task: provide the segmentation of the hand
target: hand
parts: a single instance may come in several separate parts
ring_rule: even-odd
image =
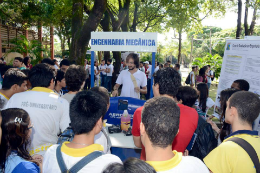
[[[118,96],[118,90],[114,90],[112,93],[112,97],[114,97]]]
[[[135,92],[140,93],[140,87],[136,87],[134,88]]]
[[[189,152],[186,148],[183,154],[183,156],[188,156],[189,154]]]
[[[37,161],[38,163],[42,163],[43,159],[43,156],[41,155],[35,154],[37,155],[32,156],[33,160]]]
[[[209,118],[208,117],[207,121],[210,125],[211,124],[213,130],[216,131],[219,135],[220,130],[216,124],[217,123],[215,123]]]

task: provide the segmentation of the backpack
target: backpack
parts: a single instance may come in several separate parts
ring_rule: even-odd
[[[213,78],[212,76],[211,81],[213,81],[215,77],[215,72],[213,72]],[[210,73],[211,75],[211,71],[210,69]]]
[[[218,143],[211,125],[205,121],[203,117],[199,116],[198,124],[197,128],[195,132],[197,135],[197,137],[192,149],[189,153],[189,155],[196,157],[202,160],[203,160],[203,158],[207,156],[213,149],[217,147]]]
[[[186,84],[190,84],[190,80],[191,80],[190,76],[190,72],[185,81]]]

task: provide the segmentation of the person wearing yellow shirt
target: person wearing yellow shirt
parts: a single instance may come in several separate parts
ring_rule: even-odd
[[[165,96],[166,97],[156,97],[149,100],[145,103],[142,113],[142,121],[140,125],[140,134],[142,143],[145,148],[146,159],[147,163],[151,165],[158,173],[168,173],[181,172],[204,173],[208,173],[209,171],[202,161],[197,158],[190,156],[182,156],[182,153],[175,151],[177,150],[172,151],[172,142],[177,134],[179,129],[180,109],[173,99]]]
[[[252,131],[252,125],[255,120],[258,116],[260,112],[260,101],[259,97],[255,94],[251,92],[245,91],[240,91],[235,93],[231,96],[227,102],[227,105],[225,118],[225,122],[230,124],[232,128],[233,133],[226,137],[224,141],[218,147],[213,150],[204,158],[204,162],[207,166],[211,172],[216,173],[255,173],[256,169],[254,164],[249,155],[243,148],[236,143],[230,140],[235,137],[241,138],[247,142],[252,146],[259,158],[260,154],[260,138],[257,131]]]

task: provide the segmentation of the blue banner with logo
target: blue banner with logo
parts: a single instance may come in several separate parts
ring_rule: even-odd
[[[116,125],[120,125],[121,123],[121,117],[125,109],[126,110],[127,110],[131,118],[131,125],[132,127],[133,117],[134,113],[136,109],[144,105],[145,101],[146,100],[135,99],[137,98],[125,97],[111,97],[110,100],[110,107],[105,116],[104,119],[107,119],[107,123]]]

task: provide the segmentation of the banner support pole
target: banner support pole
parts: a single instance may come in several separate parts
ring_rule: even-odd
[[[151,80],[150,87],[151,85],[150,90],[150,98],[154,97],[153,96],[153,88],[152,90],[153,82],[153,76],[155,68],[155,60],[156,52],[152,52],[152,67],[151,76]]]
[[[93,51],[91,51],[91,88],[95,87],[94,86],[94,60],[95,52]]]

